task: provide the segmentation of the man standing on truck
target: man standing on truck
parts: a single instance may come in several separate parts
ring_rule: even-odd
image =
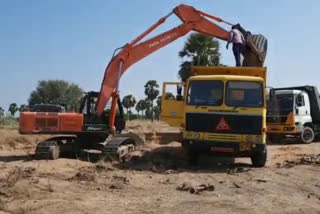
[[[235,57],[236,62],[236,66],[239,67],[241,66],[241,61],[240,56],[241,52],[244,48],[245,43],[245,39],[242,33],[237,29],[237,25],[233,25],[229,35],[229,39],[226,46],[227,50],[231,41],[233,45],[233,46],[232,50]]]

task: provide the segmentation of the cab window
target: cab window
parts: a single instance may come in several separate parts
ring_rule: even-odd
[[[226,91],[226,101],[225,101],[227,106],[242,107],[247,107],[258,108],[263,106],[263,87],[262,83],[257,82],[241,81],[229,81],[227,82]]]
[[[189,83],[188,94],[187,104],[190,105],[198,105],[215,106],[219,106],[222,104],[223,100],[223,87],[224,85],[222,81],[210,80],[212,81],[202,80],[204,81],[201,80],[197,81],[192,81]]]

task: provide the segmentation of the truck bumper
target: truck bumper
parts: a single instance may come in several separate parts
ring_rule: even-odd
[[[293,125],[268,125],[267,132],[267,134],[275,134],[290,135],[294,135],[302,131],[300,130],[302,129],[298,129],[300,128]]]
[[[250,157],[252,154],[264,152],[266,151],[266,144],[264,143],[245,143],[223,142],[205,141],[195,140],[184,140],[182,146],[188,151],[197,153],[201,153],[219,155],[225,156],[244,157]],[[243,149],[243,144],[245,144],[245,149]]]

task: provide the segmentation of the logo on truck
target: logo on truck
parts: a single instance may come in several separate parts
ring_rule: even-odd
[[[216,127],[216,130],[223,131],[230,130],[230,127],[226,120],[225,121],[224,117],[222,117]]]

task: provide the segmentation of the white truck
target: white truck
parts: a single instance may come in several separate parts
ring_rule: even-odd
[[[320,102],[318,90],[315,86],[297,86],[299,87],[277,88],[270,89],[267,110],[267,133],[268,139],[272,142],[278,142],[287,137],[295,137],[299,139],[304,143],[311,143],[320,133]]]

